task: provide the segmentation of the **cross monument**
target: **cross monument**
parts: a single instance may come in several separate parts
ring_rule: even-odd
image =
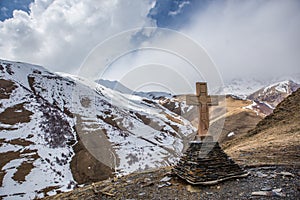
[[[199,119],[198,130],[196,138],[199,139],[199,137],[202,141],[204,138],[208,136],[212,137],[213,136],[208,135],[209,121],[209,106],[214,106],[218,105],[218,100],[217,96],[212,96],[208,95],[207,84],[206,82],[196,82],[196,95],[189,95],[187,96],[186,101],[188,105],[193,105],[198,106],[199,110]]]

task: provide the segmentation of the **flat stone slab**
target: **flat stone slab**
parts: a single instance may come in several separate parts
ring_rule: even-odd
[[[243,178],[248,176],[249,174],[249,172],[245,172],[245,173],[238,175],[228,175],[225,177],[218,179],[207,181],[197,181],[199,182],[192,180],[188,179],[188,177],[179,175],[177,174],[179,177],[183,179],[189,183],[193,185],[207,185],[205,186],[211,185],[215,185],[221,182],[231,179]]]

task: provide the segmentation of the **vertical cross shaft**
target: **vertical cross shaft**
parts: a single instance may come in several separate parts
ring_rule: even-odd
[[[198,96],[199,100],[199,119],[198,130],[198,134],[201,138],[201,136],[206,136],[208,131],[209,125],[209,114],[208,103],[210,102],[208,98],[210,98],[207,93],[207,85],[206,83],[198,82],[196,84],[196,96]]]

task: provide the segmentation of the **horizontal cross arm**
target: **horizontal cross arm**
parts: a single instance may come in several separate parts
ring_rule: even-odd
[[[195,105],[199,106],[200,105],[199,96],[193,95],[187,95],[186,98],[186,104],[189,105]]]
[[[208,95],[208,101],[207,102],[209,106],[215,106],[219,105],[219,97],[214,95],[210,95],[209,97]]]
[[[209,106],[217,106],[218,104],[218,96],[210,96],[204,97],[193,95],[187,95],[186,97],[186,101],[187,105],[194,105],[198,106],[202,103],[203,104],[207,104]]]

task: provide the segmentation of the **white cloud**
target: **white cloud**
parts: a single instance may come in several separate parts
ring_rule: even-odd
[[[200,13],[195,14],[193,23],[191,23],[189,27],[185,27],[182,31],[186,33],[203,45],[217,65],[224,79],[229,79],[235,77],[256,76],[263,78],[267,76],[289,75],[292,73],[300,73],[300,2],[295,0],[284,1],[278,0],[267,1],[263,0],[257,1],[216,1]]]
[[[14,11],[14,18],[0,22],[0,46],[1,58],[40,64],[56,71],[64,71],[74,74],[89,52],[99,43],[117,33],[133,28],[154,25],[147,15],[154,1],[133,0],[129,1],[119,0],[105,0],[101,1],[95,0],[36,0],[31,6],[31,14],[21,11]],[[205,48],[218,67],[224,79],[230,79],[234,77],[257,76],[289,75],[291,73],[300,73],[300,38],[300,2],[295,0],[284,1],[276,0],[239,1],[229,0],[227,1],[214,1],[194,15],[192,23],[180,30],[194,39]],[[129,57],[125,60],[121,60],[118,64],[119,69],[112,72],[111,77],[119,77],[126,73],[136,66],[141,66],[155,62],[161,66],[176,69],[192,82],[200,78],[184,74],[190,71],[183,69],[185,65],[170,56],[159,56],[155,53],[146,53]],[[174,39],[168,37],[169,43],[176,45],[185,46]],[[120,41],[116,46],[127,45],[129,41]],[[187,52],[188,55],[193,55],[198,52]],[[115,45],[111,44],[109,48],[113,49]]]
[[[138,0],[127,1],[119,0],[105,0],[101,1],[95,0],[87,0],[83,1],[75,0],[36,0],[30,7],[31,10],[30,15],[22,11],[14,11],[14,17],[10,19],[0,23],[0,50],[2,59],[9,59],[40,64],[56,71],[74,72],[78,68],[85,57],[92,48],[110,36],[117,33],[128,29],[150,25],[151,21],[147,17],[147,13],[151,6],[150,2]]]

